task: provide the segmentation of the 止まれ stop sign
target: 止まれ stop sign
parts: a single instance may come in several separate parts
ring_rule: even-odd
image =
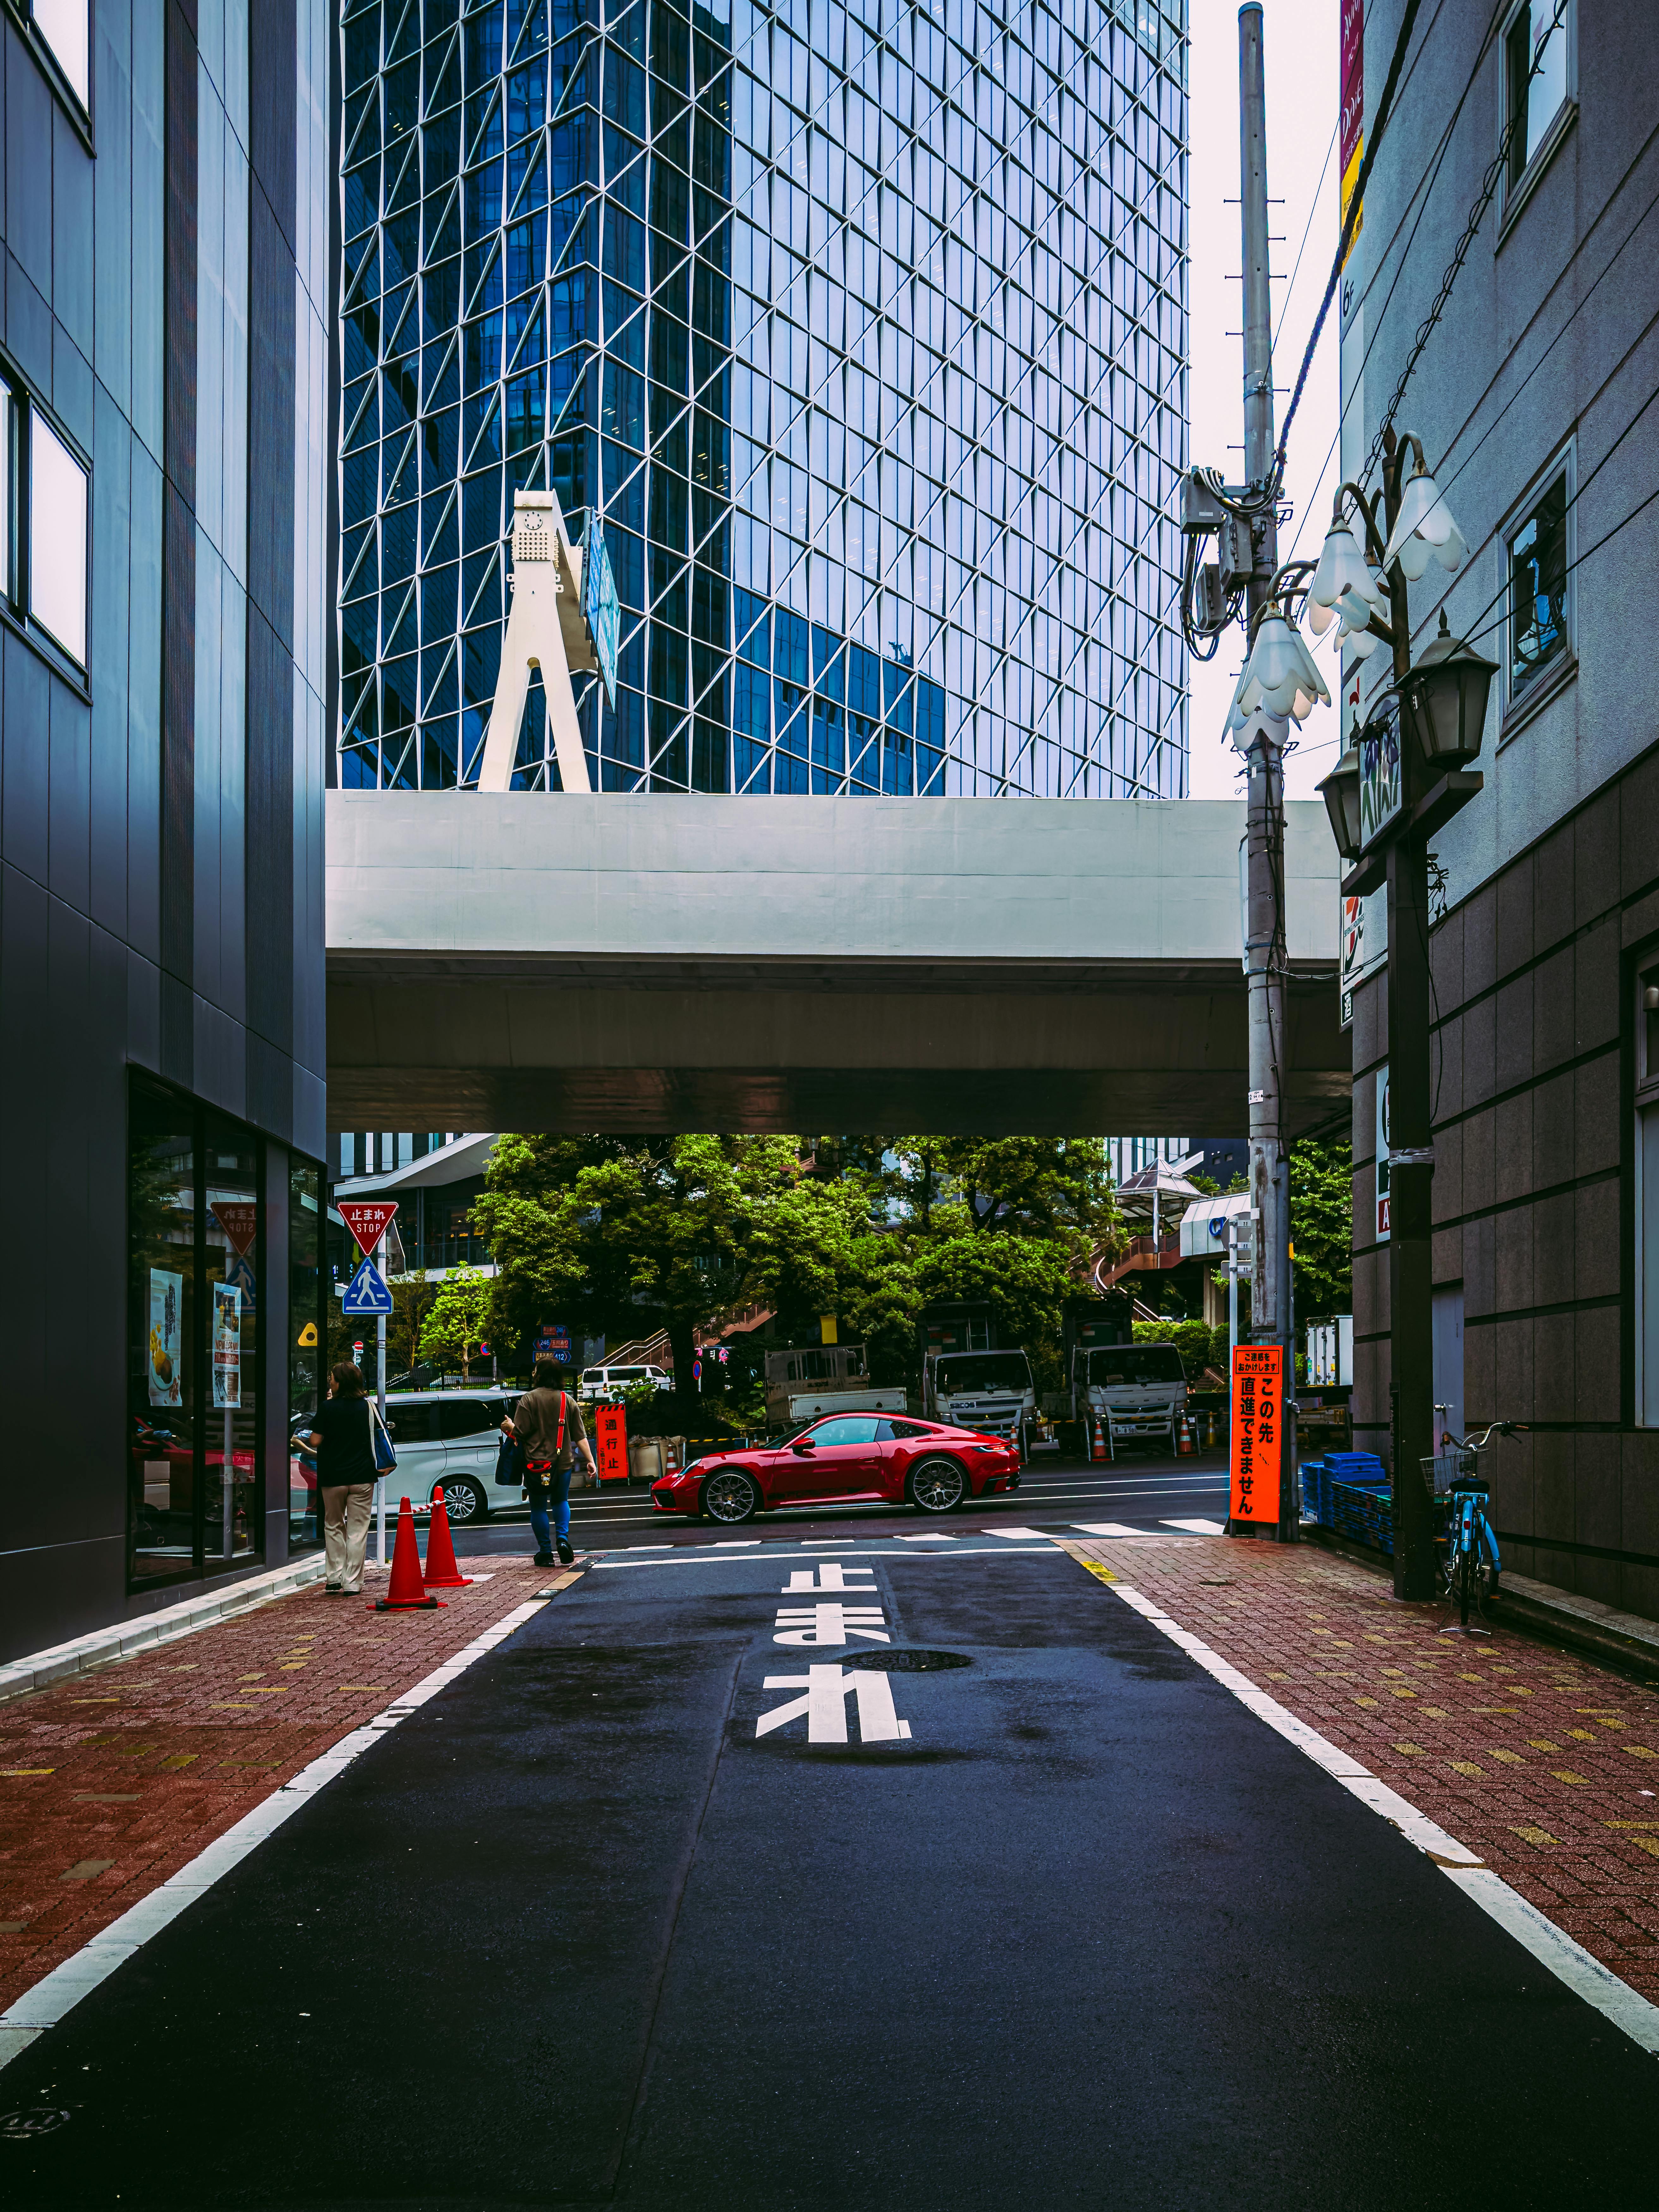
[[[398,1209],[396,1202],[376,1201],[338,1200],[336,1209],[361,1249],[367,1255],[374,1251]]]

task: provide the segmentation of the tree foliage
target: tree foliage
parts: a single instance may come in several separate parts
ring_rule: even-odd
[[[470,1364],[489,1336],[493,1297],[492,1280],[479,1269],[465,1265],[448,1271],[439,1285],[420,1329],[421,1354],[442,1364],[459,1364],[465,1377],[470,1375]]]
[[[1293,1145],[1291,1159],[1291,1238],[1296,1252],[1293,1262],[1295,1304],[1297,1319],[1352,1312],[1352,1206],[1351,1150],[1348,1143],[1304,1139]]]

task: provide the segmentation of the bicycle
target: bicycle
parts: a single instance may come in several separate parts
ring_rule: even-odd
[[[1495,1420],[1478,1435],[1462,1439],[1443,1431],[1442,1443],[1451,1448],[1419,1462],[1432,1498],[1449,1501],[1445,1594],[1459,1604],[1459,1622],[1441,1632],[1470,1634],[1491,1633],[1489,1630],[1469,1625],[1471,1601],[1479,1613],[1486,1598],[1498,1594],[1502,1565],[1498,1542],[1485,1508],[1491,1486],[1480,1472],[1480,1456],[1493,1437],[1523,1432],[1527,1425]]]

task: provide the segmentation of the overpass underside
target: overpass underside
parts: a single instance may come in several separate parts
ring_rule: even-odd
[[[331,793],[329,796],[329,1120],[333,1127],[478,1127],[548,1130],[1231,1134],[1247,1124],[1247,1008],[1238,947],[1237,845],[1243,808],[1222,802],[939,801]],[[1297,1134],[1326,1125],[1346,1109],[1350,1057],[1337,1018],[1335,861],[1321,806],[1286,809],[1291,969],[1283,1063],[1288,1124]]]
[[[329,1119],[337,1127],[487,1127],[573,1132],[928,1130],[945,1133],[1230,1133],[1247,1126],[1247,1003],[1238,963],[1140,967],[1130,963],[657,961],[398,955],[388,961],[335,952],[329,962]],[[1287,1010],[1287,1118],[1297,1134],[1321,1126],[1346,1107],[1351,1082],[1332,973],[1322,967],[1292,978]]]

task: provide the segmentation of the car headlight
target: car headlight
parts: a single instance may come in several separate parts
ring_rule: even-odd
[[[680,1471],[680,1479],[690,1476],[700,1468],[702,1462],[700,1459],[690,1463]]]

